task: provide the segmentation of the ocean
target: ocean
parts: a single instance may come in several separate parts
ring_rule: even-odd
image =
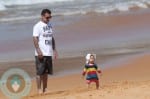
[[[71,57],[82,56],[89,52],[93,52],[99,54],[114,54],[130,53],[140,51],[145,51],[149,50],[150,46],[150,32],[149,28],[150,24],[149,18],[150,8],[149,10],[150,4],[150,0],[87,0],[27,0],[23,1],[19,0],[0,0],[0,35],[1,33],[0,40],[0,61],[13,61],[30,60],[34,60],[34,49],[32,39],[32,28],[35,23],[40,19],[40,13],[43,8],[48,8],[52,10],[52,17],[53,15],[52,21],[54,28],[57,46],[60,58],[65,57]]]
[[[0,22],[10,21],[25,20],[29,20],[34,19],[39,17],[39,12],[40,12],[42,8],[48,8],[52,10],[54,16],[61,15],[68,15],[85,14],[90,12],[103,13],[108,13],[114,11],[127,11],[135,7],[142,8],[148,8],[150,4],[150,0],[87,0],[89,1],[85,0],[23,0],[25,1],[17,0],[1,0],[0,3],[0,12],[1,10],[0,18]]]

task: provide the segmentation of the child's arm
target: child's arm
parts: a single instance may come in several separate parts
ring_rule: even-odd
[[[101,74],[102,72],[99,68],[98,70],[98,66],[96,65],[95,64],[97,72]]]
[[[87,72],[87,65],[85,65],[83,70],[82,75],[85,76]]]
[[[101,74],[103,72],[101,70],[97,70],[97,72]]]
[[[86,68],[85,67],[82,73],[83,76],[85,76],[86,72]]]

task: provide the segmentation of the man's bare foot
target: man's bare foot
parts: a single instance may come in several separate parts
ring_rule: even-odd
[[[45,88],[43,93],[46,94],[48,93],[48,88]]]
[[[41,95],[42,94],[42,90],[40,89],[38,89],[38,94]]]

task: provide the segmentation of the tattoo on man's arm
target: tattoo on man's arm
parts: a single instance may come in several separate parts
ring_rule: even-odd
[[[35,48],[38,49],[39,48],[38,41],[38,37],[33,37],[33,40]]]

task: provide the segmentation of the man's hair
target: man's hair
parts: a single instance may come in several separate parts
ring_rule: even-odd
[[[41,15],[44,16],[46,13],[51,14],[51,11],[48,9],[44,9],[41,11]]]

